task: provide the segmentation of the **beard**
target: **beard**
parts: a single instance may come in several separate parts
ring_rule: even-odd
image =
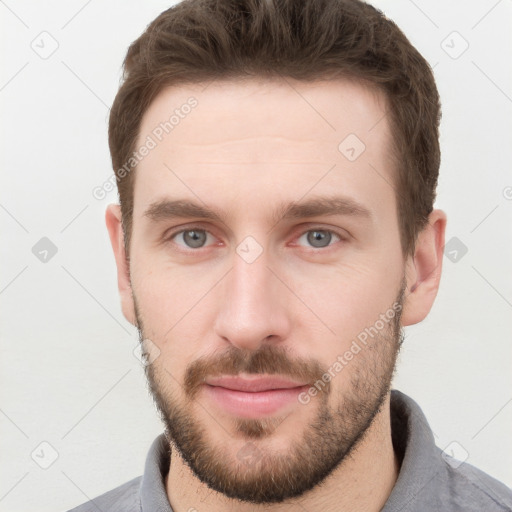
[[[160,357],[144,367],[150,391],[165,428],[165,434],[170,446],[177,451],[196,477],[210,488],[230,498],[253,504],[272,504],[299,497],[318,485],[343,463],[362,440],[380,411],[389,393],[398,354],[404,337],[400,324],[405,288],[405,277],[394,304],[389,310],[396,313],[383,329],[376,333],[341,371],[349,373],[342,389],[334,393],[331,380],[325,382],[321,377],[329,372],[315,360],[294,359],[280,346],[266,343],[257,351],[244,351],[233,346],[221,354],[197,359],[187,367],[183,383],[179,383],[163,365]],[[287,417],[275,416],[254,419],[234,418],[224,443],[216,445],[209,436],[206,426],[193,411],[206,376],[237,375],[241,373],[288,376],[301,382],[316,383],[322,379],[322,388],[307,407],[316,407],[314,418],[304,426],[299,439],[291,442],[284,453],[264,447],[266,442]],[[148,356],[144,349],[144,329],[139,309],[134,296],[137,325],[143,356]],[[247,441],[233,459],[229,448],[230,442],[241,440]],[[186,399],[179,398],[181,388]],[[208,418],[215,420],[213,412]]]

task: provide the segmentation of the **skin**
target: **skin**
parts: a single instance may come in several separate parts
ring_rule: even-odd
[[[272,416],[243,422],[215,406],[199,386],[203,375],[234,372],[234,365],[260,356],[265,375],[282,374],[279,370],[289,363],[289,375],[313,377],[314,370],[327,369],[349,349],[354,339],[398,301],[404,284],[400,326],[421,322],[431,309],[439,286],[446,221],[444,211],[433,210],[426,228],[419,234],[414,255],[404,258],[400,244],[389,128],[384,97],[378,92],[357,82],[342,80],[307,83],[285,80],[222,81],[163,89],[142,119],[138,145],[192,95],[199,103],[136,167],[133,224],[129,264],[126,257],[119,205],[109,205],[105,217],[118,268],[118,282],[123,313],[159,356],[145,369],[172,448],[171,465],[165,483],[169,501],[176,512],[189,510],[230,511],[276,510],[281,511],[381,510],[398,477],[399,462],[392,449],[388,393],[399,345],[399,332],[390,323],[329,382],[328,390],[316,394],[306,406],[296,401]],[[271,212],[280,204],[342,194],[364,206],[371,213],[369,218],[347,215],[322,215],[288,220],[271,218]],[[151,204],[164,198],[193,200],[223,213],[223,222],[193,217],[153,221],[143,214]],[[265,499],[256,493],[262,477],[274,471],[278,482],[287,469],[289,475],[304,472],[301,492]],[[352,132],[367,146],[355,161],[349,161],[337,147]],[[235,250],[250,235],[264,251],[249,264]],[[208,231],[204,247],[192,249],[183,235],[171,236],[184,228]],[[307,233],[326,230],[336,233],[326,247],[314,248]],[[189,433],[205,432],[185,446],[184,439],[173,439],[172,427],[178,425],[177,438],[188,420]],[[249,446],[257,447],[257,463],[243,465],[238,454]],[[329,470],[322,480],[306,488],[307,476],[322,467]],[[303,443],[324,411],[322,434]],[[193,469],[179,445],[200,458]],[[239,502],[232,492],[255,492]],[[204,481],[212,474],[219,478],[215,483]],[[346,446],[346,452],[334,454],[338,446]],[[251,366],[239,366],[253,374]],[[317,447],[327,449],[322,457]]]

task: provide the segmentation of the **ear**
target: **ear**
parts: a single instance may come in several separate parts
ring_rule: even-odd
[[[403,326],[412,325],[422,321],[430,311],[438,291],[442,269],[443,250],[445,242],[445,233],[447,218],[445,213],[441,210],[433,210],[429,216],[428,224],[419,234],[416,243],[414,257],[409,256],[406,265],[407,288],[405,292],[405,299],[401,322]]]
[[[107,208],[105,218],[107,228],[114,253],[117,268],[118,288],[120,296],[123,315],[132,325],[137,325],[133,298],[129,270],[129,263],[126,256],[124,241],[124,235],[122,227],[120,205],[116,204],[110,204]]]

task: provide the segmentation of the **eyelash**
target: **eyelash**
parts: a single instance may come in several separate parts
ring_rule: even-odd
[[[177,236],[188,231],[202,231],[213,236],[214,236],[211,232],[200,226],[192,225],[171,233],[165,238],[164,243],[172,243],[173,239]],[[347,237],[336,231],[331,229],[327,229],[319,226],[313,227],[303,231],[295,238],[299,239],[304,235],[311,232],[318,231],[329,233],[339,238],[338,242],[343,242],[347,240]],[[327,246],[316,248],[311,246],[307,249],[312,252],[326,251],[334,245],[335,245],[336,241]],[[209,247],[200,247],[196,249],[192,248],[186,248],[176,243],[182,252],[198,252]]]

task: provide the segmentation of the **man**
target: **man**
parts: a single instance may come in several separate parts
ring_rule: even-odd
[[[469,464],[452,464],[434,444],[432,433],[419,406],[410,397],[390,389],[404,326],[422,322],[432,307],[440,282],[446,215],[433,207],[440,160],[438,138],[439,98],[430,68],[395,25],[374,8],[359,1],[309,0],[186,0],[161,14],[127,52],[124,80],[111,110],[109,140],[121,204],[107,207],[106,221],[116,260],[123,315],[139,329],[149,385],[166,429],[150,448],[144,474],[73,511],[304,511],[512,510],[512,491]]]

